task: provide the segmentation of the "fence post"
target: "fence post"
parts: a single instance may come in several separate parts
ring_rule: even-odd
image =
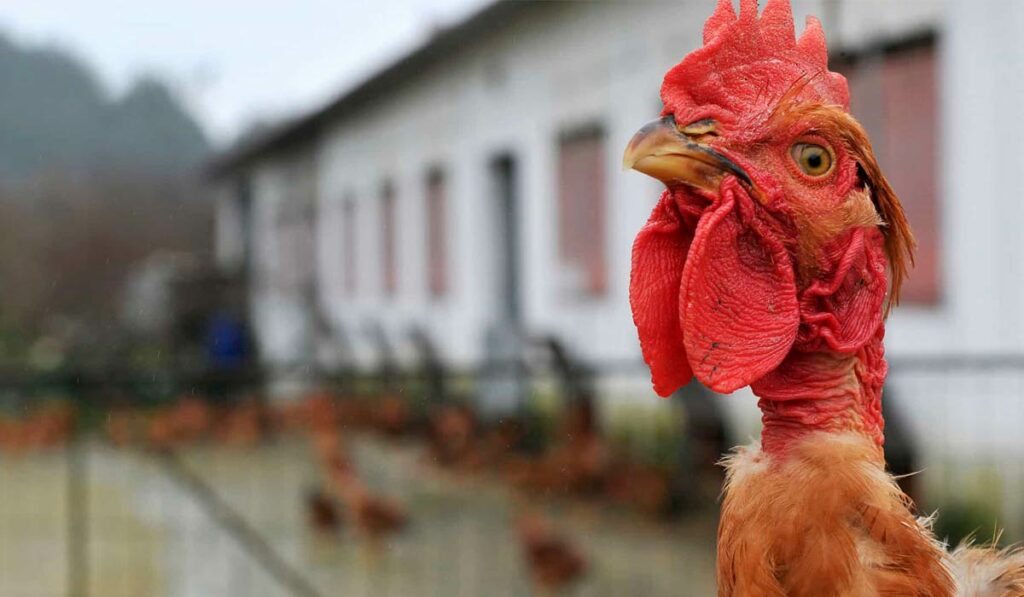
[[[76,425],[67,444],[67,486],[66,490],[67,502],[67,588],[69,597],[87,597],[89,577],[88,544],[88,515],[86,467],[86,447],[80,435],[80,431]]]

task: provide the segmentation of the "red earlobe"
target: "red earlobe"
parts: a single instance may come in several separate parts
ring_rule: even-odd
[[[835,255],[835,269],[828,275],[814,282],[801,293],[800,304],[802,325],[799,340],[800,344],[846,353],[856,352],[875,335],[882,321],[883,305],[887,291],[886,258],[882,233],[876,228],[858,228],[843,236],[829,252]]]
[[[789,352],[796,337],[800,322],[794,275],[790,257],[784,246],[749,212],[742,220],[737,201],[749,201],[742,191],[723,187],[720,197],[699,222],[684,271],[681,298],[682,325],[686,351],[692,369],[699,380],[714,391],[729,393],[750,384],[777,367]]]
[[[681,280],[692,237],[688,229],[684,226],[670,193],[666,192],[634,242],[630,286],[630,302],[644,358],[651,370],[654,389],[659,395],[667,397],[692,379],[692,373],[686,355],[678,310]]]

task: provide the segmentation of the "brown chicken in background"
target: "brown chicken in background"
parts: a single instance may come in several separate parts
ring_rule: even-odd
[[[526,433],[523,421],[515,417],[502,419],[482,430],[471,453],[462,465],[471,470],[500,470],[500,467],[516,454],[521,452]]]
[[[571,586],[586,574],[587,562],[583,554],[568,538],[554,530],[550,522],[540,515],[533,513],[525,513],[520,515],[515,525],[524,558],[529,569],[532,580],[539,594],[552,595]]]
[[[611,464],[604,486],[605,494],[618,504],[635,508],[644,514],[653,518],[664,517],[671,513],[673,496],[673,471],[666,467],[622,461]]]
[[[132,408],[118,407],[110,412],[104,425],[106,435],[110,442],[119,447],[125,447],[137,443],[143,434],[146,424],[142,415]]]
[[[426,436],[428,457],[436,464],[462,471],[475,472],[498,469],[507,463],[521,446],[525,433],[522,421],[514,417],[507,417],[489,425],[482,424],[472,409],[464,404],[449,404],[439,408],[430,416]]]
[[[150,417],[146,426],[145,439],[147,447],[153,450],[161,451],[170,450],[178,444],[178,439],[177,428],[174,419],[169,411],[165,410],[159,410]]]
[[[69,404],[54,402],[35,409],[22,418],[0,417],[0,449],[18,454],[35,451],[51,449],[65,445],[70,438],[75,422],[75,411]]]
[[[394,438],[406,435],[409,431],[412,424],[412,414],[407,400],[395,394],[387,394],[382,397],[378,398],[374,405],[374,423],[378,431],[386,436]]]
[[[227,408],[220,414],[214,433],[216,439],[220,442],[228,445],[240,447],[253,447],[262,441],[269,430],[269,422],[265,410],[258,400],[254,398],[247,398]]]
[[[341,515],[333,498],[321,489],[314,489],[307,492],[305,500],[308,526],[318,532],[328,534],[337,532],[341,526]]]
[[[169,415],[175,429],[176,439],[182,442],[193,442],[205,438],[212,428],[214,417],[211,407],[201,398],[194,396],[185,396],[170,408]]]
[[[344,507],[344,517],[376,548],[389,536],[403,529],[407,523],[407,516],[404,509],[395,501],[390,498],[374,495],[360,478],[346,453],[344,443],[339,432],[320,432],[314,438],[314,445],[329,492],[337,498]]]
[[[569,405],[558,424],[552,445],[537,457],[518,455],[509,459],[505,465],[505,476],[515,486],[523,490],[532,491],[591,494],[603,487],[611,462],[611,453],[607,441],[598,430],[592,403],[588,400],[581,400]]]
[[[478,449],[478,441],[479,427],[477,419],[471,409],[464,405],[444,405],[430,416],[426,437],[428,454],[434,462],[443,466],[459,466],[466,462],[475,460],[474,454]]]
[[[346,514],[358,530],[374,544],[378,544],[389,536],[403,529],[407,523],[407,516],[403,508],[395,501],[389,498],[374,495],[356,474],[349,462],[344,457],[336,457],[327,464],[328,479],[331,487],[336,493],[344,505]]]
[[[105,429],[107,437],[114,445],[125,446],[142,442],[149,448],[160,450],[166,450],[205,439],[213,432],[216,417],[213,409],[202,399],[196,396],[186,396],[173,403],[147,412],[122,406],[113,410],[106,420]]]

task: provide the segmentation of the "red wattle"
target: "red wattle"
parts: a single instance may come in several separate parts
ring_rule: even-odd
[[[683,331],[679,323],[679,297],[682,274],[693,236],[692,229],[684,220],[671,192],[666,191],[634,242],[630,286],[630,300],[634,321],[638,331],[643,356],[650,368],[655,391],[665,398],[692,380],[692,373],[684,347]]]
[[[680,309],[685,347],[694,374],[705,385],[718,392],[729,393],[748,385],[777,367],[789,352],[796,337],[800,321],[793,267],[786,248],[754,217],[750,198],[735,179],[726,179],[715,203],[705,211],[698,224],[683,274]]]

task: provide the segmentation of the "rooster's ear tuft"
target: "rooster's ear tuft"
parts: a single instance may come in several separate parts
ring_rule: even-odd
[[[851,137],[848,142],[848,146],[858,163],[861,182],[871,194],[872,201],[882,222],[882,231],[885,238],[885,250],[891,276],[889,301],[886,306],[886,313],[899,302],[901,287],[914,263],[914,252],[916,244],[910,225],[902,206],[895,192],[882,172],[873,151],[869,139],[860,125],[847,129]]]

